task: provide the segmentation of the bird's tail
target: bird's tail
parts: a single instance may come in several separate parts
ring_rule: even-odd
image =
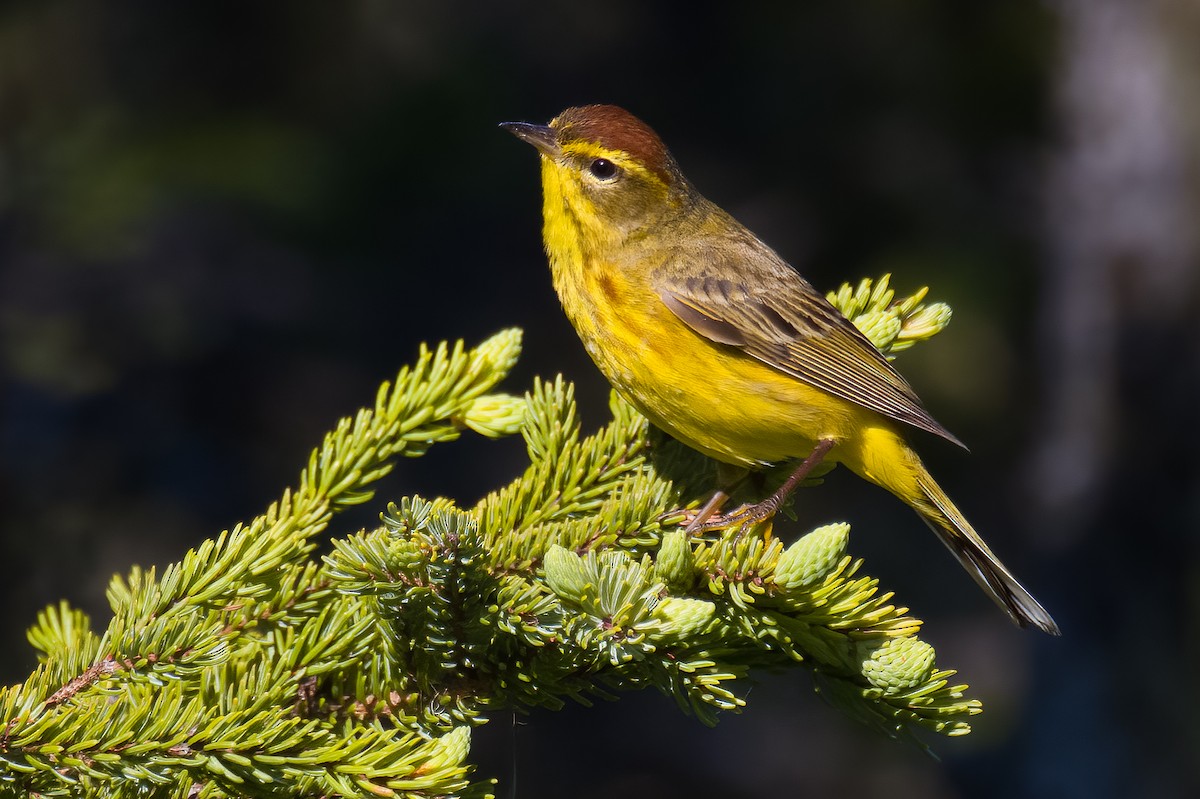
[[[988,547],[926,470],[922,467],[916,481],[925,501],[912,503],[916,511],[987,594],[1021,627],[1033,626],[1051,635],[1061,635],[1060,629],[1048,612],[1019,582]]]
[[[843,451],[842,461],[857,473],[894,493],[913,508],[988,595],[1021,627],[1032,626],[1052,635],[1061,635],[1059,628],[1048,612],[1017,580],[989,548],[930,475],[917,454],[911,450],[897,432],[888,427],[875,427],[865,430],[858,450]]]

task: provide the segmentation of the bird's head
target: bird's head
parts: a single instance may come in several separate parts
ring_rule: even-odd
[[[505,123],[500,126],[537,148],[541,156],[545,220],[548,239],[556,230],[567,236],[573,227],[579,236],[597,246],[619,242],[640,231],[647,230],[684,205],[692,192],[668,150],[653,129],[625,110],[611,105],[591,105],[567,109],[546,125],[523,123]]]

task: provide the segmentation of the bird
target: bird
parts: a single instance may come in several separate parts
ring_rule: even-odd
[[[547,125],[508,121],[500,126],[534,147],[540,155],[544,239],[553,285],[565,312],[595,364],[619,394],[668,435],[718,461],[721,486],[688,525],[688,531],[770,518],[813,467],[830,460],[892,493],[915,510],[977,583],[1017,625],[1060,635],[1054,619],[1001,562],[933,478],[906,438],[920,429],[961,446],[961,442],[928,413],[909,384],[873,344],[790,264],[690,183],[657,133],[642,120],[614,104],[569,107]],[[750,472],[797,459],[801,461],[776,493],[723,518],[717,514],[737,481]]]

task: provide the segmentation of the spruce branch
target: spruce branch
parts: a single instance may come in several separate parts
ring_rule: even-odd
[[[28,637],[42,655],[42,665],[26,683],[0,691],[0,785],[46,795],[120,795],[132,785],[159,785],[161,796],[189,795],[197,784],[202,795],[240,795],[249,781],[263,794],[288,789],[346,795],[475,795],[485,788],[464,782],[465,738],[447,726],[437,736],[362,727],[345,734],[315,718],[305,719],[294,711],[304,686],[359,665],[378,638],[375,617],[331,588],[333,581],[311,557],[314,541],[338,508],[369,500],[372,484],[390,471],[396,455],[419,456],[432,444],[456,438],[465,426],[491,436],[511,434],[521,425],[521,400],[487,392],[506,375],[519,353],[520,332],[508,329],[469,351],[462,343],[421,349],[416,363],[379,389],[374,406],[340,422],[313,453],[297,484],[260,517],[204,543],[161,572],[134,568],[127,577],[114,579],[107,592],[115,617],[101,637],[89,632],[86,617],[64,605],[43,612]],[[438,752],[440,766],[416,754],[452,735]],[[410,759],[427,776],[414,781],[407,770]]]
[[[492,392],[518,356],[519,332],[509,330],[470,350],[461,344],[421,349],[417,362],[381,388],[372,407],[341,421],[313,452],[297,483],[258,518],[220,534],[161,571],[134,568],[108,588],[114,618],[98,635],[85,615],[63,604],[43,610],[28,633],[40,664],[27,681],[0,691],[0,794],[56,796],[234,797],[288,795],[447,797],[488,795],[490,783],[470,780],[469,731],[502,709],[556,708],[653,686],[707,725],[745,706],[749,680],[763,668],[805,668],[820,692],[848,714],[891,736],[916,741],[919,730],[950,736],[966,734],[981,705],[936,664],[934,649],[918,637],[921,625],[848,555],[849,524],[824,525],[787,544],[769,522],[691,536],[683,533],[681,508],[695,507],[717,478],[713,463],[658,433],[627,403],[613,393],[608,424],[585,436],[569,383],[537,380],[524,398]],[[388,505],[377,528],[335,537],[326,556],[313,551],[337,509],[366,501],[397,457],[418,455],[468,429],[491,437],[521,432],[530,461],[522,475],[465,509],[446,499],[406,498]],[[950,320],[944,304],[923,304],[924,290],[897,302],[885,278],[841,289],[830,296],[888,355],[936,333]]]

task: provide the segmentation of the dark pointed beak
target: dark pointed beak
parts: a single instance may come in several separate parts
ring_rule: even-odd
[[[546,126],[520,122],[506,122],[499,125],[502,129],[506,130],[519,138],[535,147],[540,153],[549,157],[556,157],[560,154],[561,150],[557,140],[557,133],[553,128]]]

